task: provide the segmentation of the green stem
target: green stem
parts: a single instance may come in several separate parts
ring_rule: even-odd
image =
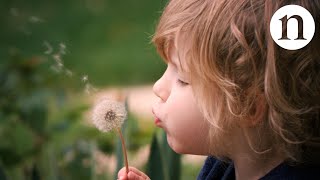
[[[126,168],[126,173],[130,172],[129,171],[129,169],[128,162],[126,149],[124,139],[120,128],[117,128],[117,131],[120,137],[120,138],[122,145],[122,149],[124,157],[124,160]]]

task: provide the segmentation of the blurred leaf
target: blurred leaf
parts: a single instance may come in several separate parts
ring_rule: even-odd
[[[36,165],[33,165],[31,173],[31,178],[29,179],[34,180],[41,180],[40,173]]]
[[[164,160],[166,161],[166,165],[168,166],[168,176],[170,180],[176,180],[180,179],[181,173],[181,155],[174,152],[168,144],[167,141],[167,136],[165,132],[163,130],[162,132],[162,136],[163,136],[161,145],[162,144],[164,152],[165,152],[165,156]]]
[[[150,150],[149,161],[148,159],[147,169],[147,173],[151,179],[154,179],[177,180],[181,178],[181,155],[178,154],[173,151],[170,147],[167,142],[166,133],[163,131],[161,131],[161,135],[160,142],[158,139],[157,132],[154,133]]]
[[[97,141],[99,150],[107,154],[111,154],[113,153],[115,149],[118,149],[119,139],[118,141],[118,136],[117,136],[113,133],[108,134],[104,133],[101,133],[99,130],[99,134],[96,139]],[[116,143],[114,141],[116,139],[117,139]],[[115,148],[115,143],[116,145],[116,147]],[[121,141],[120,144],[121,146]]]
[[[126,140],[127,149],[133,150],[137,150],[140,146],[139,141],[140,140],[137,135],[140,133],[140,129],[138,125],[138,121],[137,120],[129,110],[128,112],[128,116],[126,120],[126,128],[123,130],[126,130],[122,133],[124,133],[125,142]],[[131,137],[136,137],[134,138],[129,138]]]
[[[27,158],[34,149],[34,146],[35,138],[31,130],[20,122],[9,122],[6,127],[1,134],[1,139],[5,139],[5,143],[1,143],[0,148],[0,155],[2,162],[8,166],[11,166],[16,164],[20,162],[22,159]]]
[[[77,104],[79,105],[74,105],[68,108],[71,108],[69,109],[68,109],[65,115],[65,116],[69,121],[73,121],[82,120],[83,112],[88,109],[88,105],[86,104]]]
[[[88,142],[84,141],[78,141],[76,144],[72,145],[68,151],[65,151],[62,155],[64,156],[63,160],[64,159],[63,163],[60,167],[60,171],[61,171],[64,178],[67,179],[90,179],[91,175],[91,162],[92,164],[91,155],[90,145]]]
[[[6,175],[2,166],[0,166],[0,179],[3,180],[7,180]]]
[[[164,155],[163,151],[161,151],[160,145],[157,138],[156,133],[154,133],[150,149],[150,153],[148,162],[147,167],[147,175],[153,180],[166,180],[168,179],[167,172],[167,165],[166,167],[163,161],[163,159],[165,157],[161,157]]]
[[[33,129],[36,133],[43,134],[46,132],[46,129],[48,110],[46,103],[47,102],[45,99],[44,95],[40,93],[34,93],[34,94],[20,101],[21,114],[23,121],[29,125],[29,127]]]
[[[11,143],[14,150],[17,154],[18,155],[22,156],[26,154],[32,150],[34,146],[34,136],[30,129],[20,123],[14,123],[9,136],[7,137],[10,137]]]

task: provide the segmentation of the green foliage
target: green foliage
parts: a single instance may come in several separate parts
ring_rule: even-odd
[[[173,151],[170,147],[167,142],[166,134],[164,131],[162,134],[163,138],[162,139],[162,144],[160,144],[164,147],[162,148],[164,152],[163,153],[164,158],[163,158],[167,166],[168,172],[167,171],[169,180],[173,180],[180,179],[181,169],[181,155],[178,154]]]
[[[70,134],[73,128],[81,126],[78,120],[82,118],[82,112],[88,108],[83,104],[62,110],[60,109],[66,105],[66,96],[61,97],[62,92],[66,92],[59,78],[54,78],[45,71],[46,66],[44,61],[41,57],[33,56],[29,58],[24,58],[20,53],[15,53],[8,59],[4,59],[0,67],[0,106],[0,145],[0,152],[1,176],[7,177],[11,179],[57,179],[64,176],[68,179],[77,178],[73,176],[91,177],[91,170],[86,170],[85,165],[81,162],[86,158],[90,158],[90,151],[86,150],[86,136],[82,134],[91,128],[82,125],[82,130],[72,136]],[[70,151],[75,152],[74,158],[70,162],[63,164],[63,160]],[[63,141],[58,136],[67,136],[74,141]],[[55,108],[61,113],[57,116],[52,114]],[[75,146],[74,143],[79,141],[83,142],[81,146]],[[84,169],[80,174],[74,171]],[[55,84],[56,88],[52,88],[52,84]]]
[[[161,138],[157,137],[157,134],[155,133],[152,140],[149,159],[147,169],[147,173],[151,179],[156,180],[175,180],[180,179],[181,169],[181,155],[175,153],[169,146],[167,142],[166,135],[163,131],[162,133],[162,137]]]
[[[158,180],[168,179],[167,173],[166,170],[167,170],[164,164],[162,157],[160,148],[160,144],[156,135],[154,133],[151,145],[149,160],[147,168],[147,173],[151,179],[160,179]]]

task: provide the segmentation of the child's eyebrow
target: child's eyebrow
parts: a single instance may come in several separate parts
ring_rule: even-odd
[[[180,66],[179,66],[172,60],[168,61],[173,65],[176,70],[180,72],[181,70]]]
[[[177,71],[182,74],[185,73],[181,65],[181,63],[179,67],[175,62],[171,60],[170,62]]]
[[[182,69],[181,63],[179,57],[175,58],[174,59],[171,55],[168,59],[168,63],[170,63],[179,71],[183,70]]]
[[[172,60],[170,62],[174,67],[178,69],[178,67],[176,63]]]

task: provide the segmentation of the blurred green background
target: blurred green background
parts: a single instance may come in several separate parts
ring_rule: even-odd
[[[0,179],[53,179],[114,179],[118,168],[123,167],[122,161],[121,148],[118,137],[114,133],[104,134],[86,123],[85,113],[91,108],[85,92],[96,93],[95,89],[104,89],[110,87],[127,87],[153,83],[159,78],[165,69],[165,65],[157,54],[150,41],[162,9],[168,1],[164,0],[89,0],[49,1],[31,0],[27,1],[17,0],[0,0],[0,114]],[[147,162],[141,165],[142,170],[148,173],[152,179],[195,179],[200,167],[198,164],[182,163],[181,156],[174,153],[167,145],[162,131],[155,129],[151,120],[142,122],[129,111],[129,118],[123,128],[126,138],[130,157],[134,157],[145,148],[151,150]],[[116,162],[116,168],[110,173],[111,162]]]

